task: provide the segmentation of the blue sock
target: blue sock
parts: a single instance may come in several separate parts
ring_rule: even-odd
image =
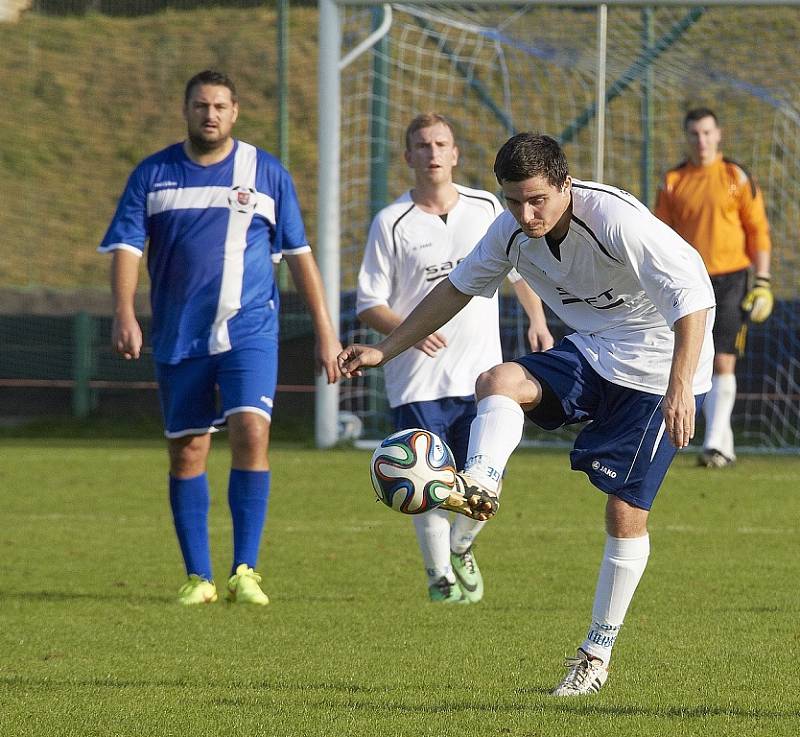
[[[233,526],[234,552],[232,574],[239,564],[246,563],[251,569],[256,567],[263,528],[266,516],[270,485],[270,471],[252,471],[231,469],[229,480],[229,492],[228,497]]]
[[[186,479],[177,479],[170,475],[169,480],[170,503],[176,532],[188,575],[195,574],[207,580],[212,580],[208,533],[209,487],[207,475],[204,473],[198,476]]]

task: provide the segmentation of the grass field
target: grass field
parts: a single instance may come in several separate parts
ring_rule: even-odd
[[[608,686],[595,697],[560,701],[545,694],[561,675],[560,661],[584,636],[604,536],[599,524],[604,499],[578,474],[567,471],[565,453],[520,451],[512,459],[500,514],[482,533],[478,555],[488,585],[485,602],[473,607],[437,607],[428,603],[410,521],[372,502],[367,472],[368,451],[348,450],[321,452],[289,445],[273,448],[274,486],[261,563],[272,604],[261,611],[216,605],[184,611],[172,602],[183,575],[166,503],[164,452],[160,441],[1,440],[0,733],[5,737],[215,735],[542,737],[561,735],[798,735],[800,697],[793,678],[798,647],[800,459],[744,457],[736,469],[710,473],[693,467],[690,455],[679,457],[663,489],[651,522],[652,556],[618,644]],[[212,543],[218,580],[224,579],[229,564],[230,530],[225,500],[228,452],[220,443],[212,453]]]

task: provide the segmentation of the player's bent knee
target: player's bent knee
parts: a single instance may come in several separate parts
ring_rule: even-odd
[[[476,382],[476,399],[479,400],[492,395],[502,395],[507,396],[522,404],[538,400],[539,387],[538,382],[532,383],[532,377],[520,364],[512,362],[496,365],[491,369],[480,374]]]

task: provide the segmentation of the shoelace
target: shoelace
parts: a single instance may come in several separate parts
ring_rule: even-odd
[[[562,682],[562,685],[569,685],[575,687],[583,687],[590,679],[593,675],[594,666],[591,661],[583,657],[578,656],[565,658],[565,666],[571,669]]]
[[[252,569],[248,569],[247,571],[239,575],[240,578],[246,578],[251,579],[260,584],[262,578],[260,574],[256,572]]]
[[[442,577],[434,584],[443,596],[448,597],[450,596],[452,588],[454,584],[450,582],[444,577]]]
[[[475,575],[476,567],[475,560],[470,549],[461,554],[458,554],[465,567],[471,575]]]
[[[213,583],[193,574],[189,578],[179,589],[179,595],[187,594],[202,585],[207,583],[213,585]]]

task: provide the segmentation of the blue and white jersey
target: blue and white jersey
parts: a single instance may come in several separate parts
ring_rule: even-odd
[[[278,293],[273,274],[273,262],[279,262],[282,254],[298,254],[309,250],[297,197],[290,175],[273,156],[243,141],[235,140],[233,150],[223,161],[205,167],[195,163],[186,154],[181,143],[173,145],[141,161],[131,175],[108,230],[98,250],[107,253],[121,248],[142,256],[146,245],[151,288],[153,350],[156,361],[174,364],[186,358],[222,353],[251,336],[277,332]]]

